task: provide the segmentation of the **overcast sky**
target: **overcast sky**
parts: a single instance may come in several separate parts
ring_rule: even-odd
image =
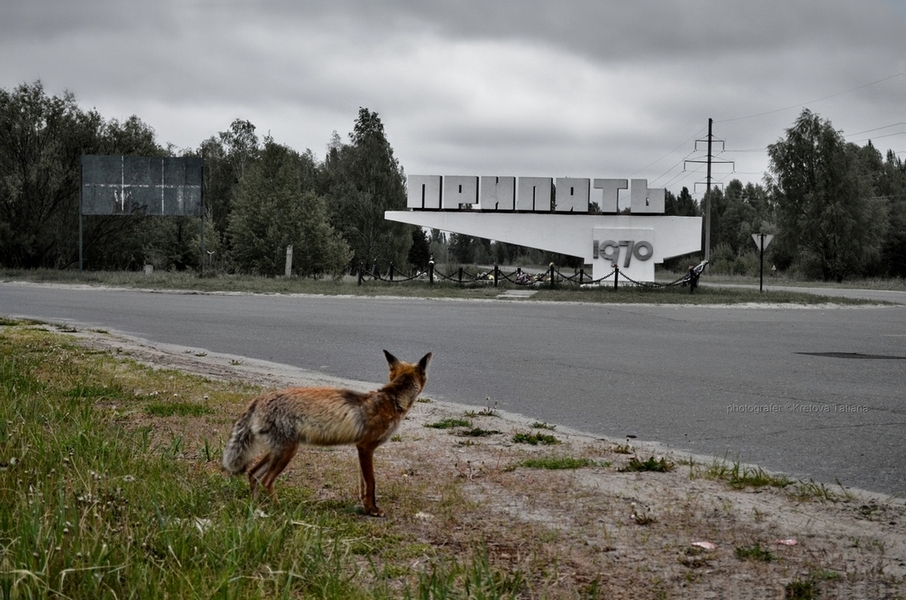
[[[572,1],[416,0],[410,1],[194,0],[1,0],[0,5],[0,87],[8,90],[40,79],[51,96],[72,91],[82,109],[96,108],[107,120],[136,115],[156,131],[158,143],[193,149],[238,118],[252,121],[260,135],[323,158],[333,130],[347,140],[360,106],[378,112],[396,156],[408,174],[647,178],[651,187],[666,187],[677,194],[684,185],[700,197],[704,190],[704,164],[683,162],[704,158],[708,119],[713,118],[719,160],[736,162],[714,165],[715,181],[761,182],[768,165],[766,146],[780,139],[805,107],[831,122],[850,141],[893,150],[906,160],[906,0],[594,0]]]

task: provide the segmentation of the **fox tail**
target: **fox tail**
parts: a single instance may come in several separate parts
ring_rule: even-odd
[[[257,450],[258,442],[256,434],[252,430],[251,426],[253,417],[258,402],[253,402],[239,418],[234,426],[230,437],[222,453],[222,467],[229,473],[233,475],[239,474],[244,472],[255,455]]]

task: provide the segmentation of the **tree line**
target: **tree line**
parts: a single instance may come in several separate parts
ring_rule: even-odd
[[[163,269],[185,270],[206,267],[219,272],[237,272],[272,276],[284,273],[286,246],[293,245],[293,274],[305,277],[338,276],[357,263],[370,268],[406,265],[411,253],[415,227],[384,220],[384,211],[406,209],[405,174],[393,154],[378,114],[361,107],[348,143],[334,133],[323,161],[308,150],[302,154],[268,136],[259,137],[253,124],[239,118],[223,131],[203,141],[198,148],[181,150],[157,143],[153,129],[134,115],[124,122],[104,119],[96,110],[82,110],[71,93],[51,97],[38,82],[0,91],[0,267],[69,269],[78,265],[80,156],[85,154],[159,156],[201,156],[204,161],[203,181],[205,210],[202,224],[197,217],[153,217],[142,214],[82,216],[84,265],[91,270],[138,270],[148,263]],[[199,252],[203,234],[205,253]]]
[[[283,273],[286,247],[293,245],[293,274],[305,277],[338,276],[361,265],[368,269],[424,268],[432,255],[439,262],[514,264],[520,262],[580,267],[582,260],[467,236],[423,229],[383,219],[384,211],[406,209],[406,181],[377,113],[361,107],[347,142],[334,132],[322,160],[309,149],[302,153],[257,133],[253,123],[239,119],[195,148],[181,150],[156,142],[154,130],[135,116],[123,121],[104,119],[97,111],[80,109],[72,93],[49,97],[40,81],[0,92],[0,267],[70,269],[78,265],[80,155],[87,154],[203,157],[205,217],[82,216],[84,263],[91,270],[138,270],[148,263],[165,270],[201,269],[275,276]],[[712,271],[754,275],[758,263],[752,233],[776,234],[767,258],[778,268],[825,280],[858,277],[906,277],[906,165],[892,150],[883,155],[869,142],[865,147],[849,143],[830,123],[806,109],[776,143],[768,146],[769,170],[763,185],[734,181],[710,191]],[[667,214],[697,216],[703,208],[684,187],[677,195],[667,190]],[[205,253],[199,251],[203,231]]]
[[[742,184],[734,179],[723,189],[713,189],[711,195],[712,267],[728,272],[755,274],[758,261],[752,233],[768,233],[776,236],[769,249],[771,264],[781,271],[793,270],[807,278],[838,281],[861,277],[906,277],[906,164],[890,149],[883,155],[870,141],[864,146],[846,142],[842,132],[834,129],[831,122],[806,109],[778,141],[768,146],[769,170],[765,177],[765,185]]]

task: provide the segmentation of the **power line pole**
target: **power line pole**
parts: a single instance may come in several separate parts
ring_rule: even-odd
[[[706,206],[704,225],[705,234],[704,251],[704,259],[710,265],[710,257],[711,217],[711,171],[713,155],[712,148],[713,135],[712,133],[713,119],[709,117],[708,122],[707,153],[706,190],[704,199]]]
[[[706,190],[703,201],[705,205],[703,226],[704,232],[704,260],[710,262],[711,212],[712,163],[729,164],[733,164],[735,170],[735,162],[727,160],[715,160],[712,149],[713,137],[713,118],[708,118],[708,134],[706,140],[696,140],[695,145],[697,151],[699,142],[707,142],[707,148],[706,157],[703,159],[689,159],[684,161],[684,170],[685,168],[685,163],[706,163]],[[724,148],[724,140],[717,140],[722,146],[722,151]]]

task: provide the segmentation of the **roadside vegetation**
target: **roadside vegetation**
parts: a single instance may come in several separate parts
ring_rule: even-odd
[[[906,541],[906,507],[863,497],[838,486],[799,482],[727,461],[704,463],[652,455],[642,447],[557,433],[557,445],[518,443],[517,434],[541,441],[552,424],[509,422],[490,407],[464,413],[423,398],[411,419],[378,454],[378,493],[389,515],[383,519],[366,518],[359,507],[356,455],[350,448],[304,449],[278,483],[281,504],[251,500],[245,478],[225,476],[219,469],[221,450],[237,413],[260,388],[248,374],[229,382],[137,361],[130,346],[100,351],[83,332],[0,318],[0,598],[65,597],[119,598],[210,597],[239,598],[639,598],[716,595],[743,587],[756,594],[808,598],[837,593],[887,598],[902,595],[906,570],[896,566]],[[496,428],[461,441],[478,418]],[[183,369],[202,357],[173,355]]]
[[[523,301],[686,304],[729,304],[774,303],[813,305],[829,303],[849,305],[874,304],[879,302],[777,290],[761,292],[755,289],[732,286],[754,282],[746,278],[714,278],[714,284],[698,286],[692,294],[687,286],[659,288],[621,286],[617,290],[610,285],[586,287],[560,282],[552,290],[546,283],[529,288],[503,281],[496,288],[491,281],[472,282],[461,286],[453,282],[437,282],[430,284],[426,279],[396,283],[369,281],[359,284],[357,278],[350,276],[336,280],[300,278],[270,278],[253,276],[227,275],[202,278],[191,272],[155,272],[149,275],[139,272],[85,272],[38,269],[30,270],[0,269],[0,281],[23,281],[39,283],[57,283],[166,291],[209,293],[311,294],[324,295],[387,296],[431,298],[495,299],[511,290],[530,290],[534,293]],[[904,280],[888,280],[884,282],[866,281],[859,287],[906,291]],[[721,287],[720,283],[729,283],[731,287]],[[710,277],[701,280],[710,284]],[[791,281],[789,285],[803,285]]]

